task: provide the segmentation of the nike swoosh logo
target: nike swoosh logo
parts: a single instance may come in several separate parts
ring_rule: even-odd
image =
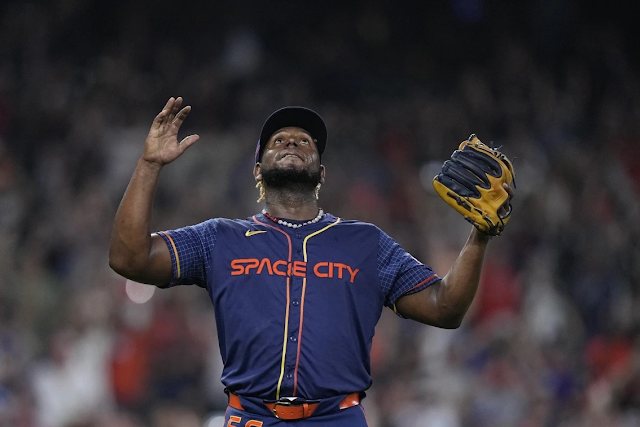
[[[260,230],[258,231],[253,231],[247,230],[245,234],[246,237],[249,237],[255,235],[255,234],[266,233],[267,231]]]

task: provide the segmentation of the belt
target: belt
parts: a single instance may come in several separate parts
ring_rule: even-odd
[[[264,404],[276,418],[284,420],[294,420],[307,418],[311,416],[317,408],[320,403],[319,401],[305,401],[297,402],[295,398],[283,398],[274,402],[264,402]],[[348,395],[338,404],[340,410],[352,407],[360,404],[360,393],[356,392]],[[238,410],[244,410],[239,396],[229,391],[229,406]]]

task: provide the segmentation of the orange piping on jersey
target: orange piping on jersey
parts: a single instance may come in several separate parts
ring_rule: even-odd
[[[431,280],[438,275],[434,273],[433,275],[422,281],[413,287],[409,290],[404,293],[403,295],[405,295],[409,292],[417,288]],[[398,314],[396,304],[393,304],[392,308],[394,312],[394,313]]]
[[[282,381],[284,376],[286,352],[288,333],[289,310],[290,302],[290,275],[287,275],[287,292],[286,305],[284,329],[284,334],[282,355],[281,362],[281,369],[277,385],[276,395],[276,399],[280,399],[280,392]],[[254,215],[252,218],[254,222],[270,227],[285,235],[287,239],[289,248],[288,259],[288,265],[291,266],[292,250],[292,246],[290,236],[285,232],[270,224],[258,221]]]
[[[302,336],[303,323],[304,311],[304,303],[305,299],[306,287],[307,280],[305,275],[303,282],[302,294],[301,298],[300,307],[300,319],[297,352],[296,363],[294,371],[294,385],[293,396],[296,396],[297,388],[297,375],[300,357]],[[303,249],[304,259],[305,265],[308,261],[307,252],[307,241],[312,237],[317,235],[321,233],[340,222],[340,217],[335,222],[309,235],[304,239],[303,244]]]
[[[431,280],[435,277],[437,276],[437,274],[433,274],[433,275],[424,280],[413,287],[409,290],[407,292],[409,292],[419,287],[425,283],[429,282]],[[406,292],[404,293],[406,294]]]
[[[177,277],[175,278],[179,279],[181,275],[180,268],[180,263],[178,254],[176,246],[173,239],[171,237],[168,233],[164,232],[158,232],[161,234],[167,237],[169,240],[173,249],[176,261],[176,267]]]

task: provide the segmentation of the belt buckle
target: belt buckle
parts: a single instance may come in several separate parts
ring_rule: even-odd
[[[274,402],[272,412],[276,418],[281,419],[278,413],[278,406],[291,407],[293,406],[298,407],[303,407],[301,415],[298,417],[285,419],[297,419],[306,418],[304,414],[309,410],[309,405],[316,404],[320,402],[320,400],[308,400],[297,397],[282,397]]]
[[[277,406],[296,406],[301,405],[303,404],[299,398],[297,397],[282,397],[274,402],[273,410],[272,411],[275,417],[279,419],[280,418],[277,412]]]

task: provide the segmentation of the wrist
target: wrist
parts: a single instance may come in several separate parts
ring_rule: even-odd
[[[147,160],[141,157],[138,161],[138,167],[149,171],[159,173],[162,168],[163,166],[164,165],[158,162]]]
[[[142,156],[138,161],[138,170],[146,173],[155,175],[159,175],[162,168],[163,164],[149,160],[145,160]]]
[[[472,230],[469,239],[469,241],[475,243],[485,245],[487,245],[490,240],[491,240],[492,236],[488,234],[484,233],[480,231],[474,227],[472,227]]]

